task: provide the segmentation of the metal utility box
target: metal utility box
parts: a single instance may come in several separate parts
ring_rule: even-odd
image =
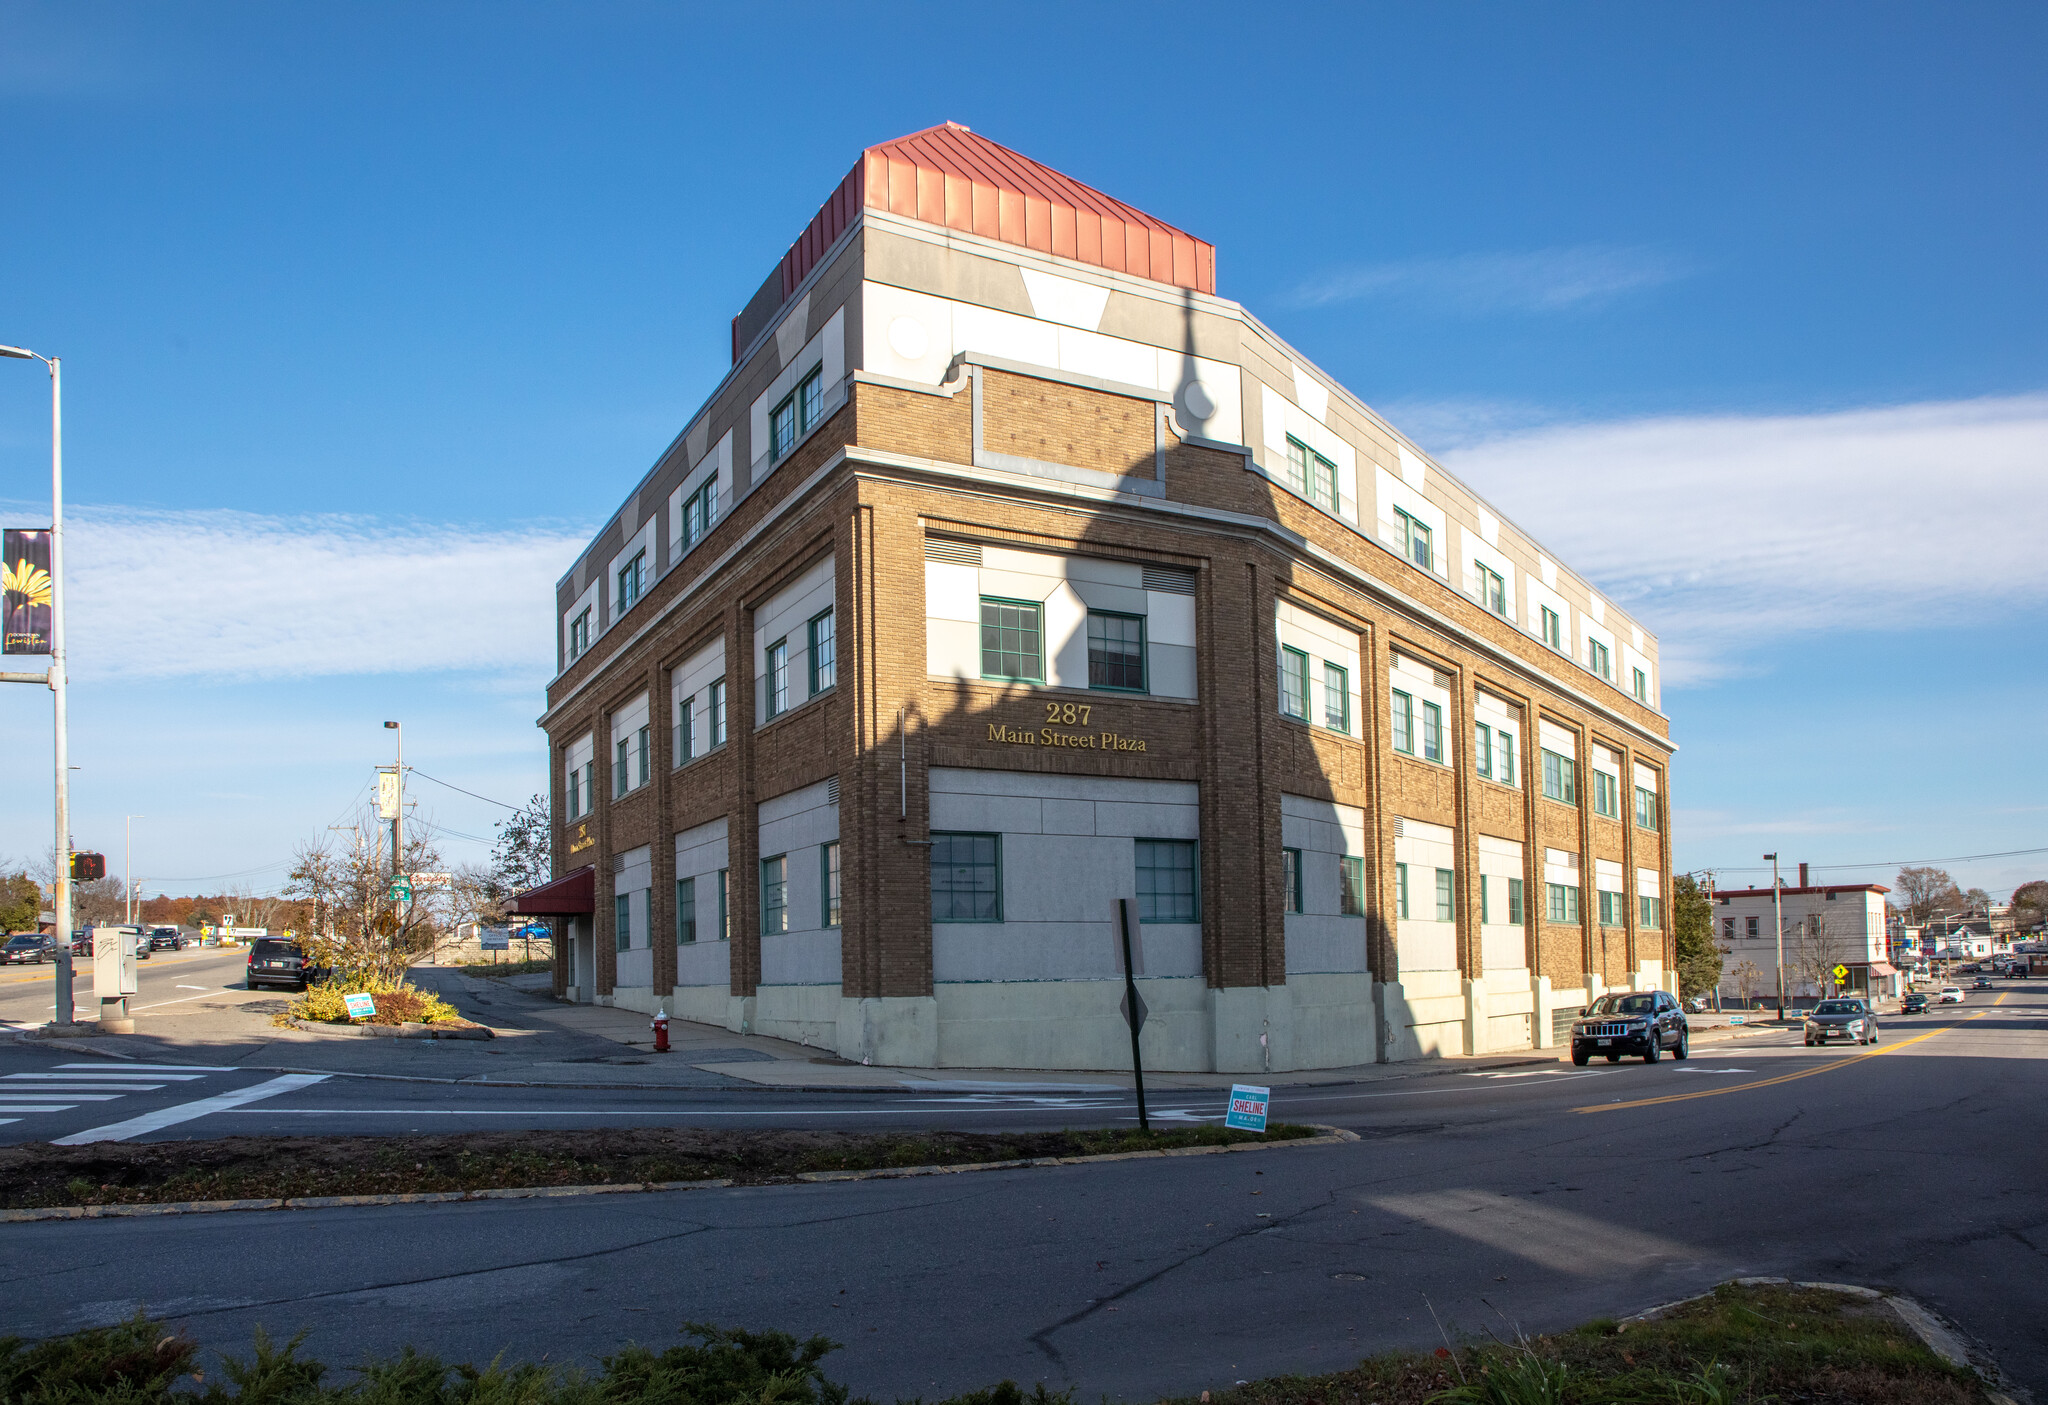
[[[114,928],[95,928],[91,931],[95,993],[101,1000],[137,994],[138,980],[135,934]]]

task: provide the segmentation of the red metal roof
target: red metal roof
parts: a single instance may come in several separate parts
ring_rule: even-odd
[[[595,866],[586,866],[546,883],[520,893],[507,904],[507,911],[521,915],[580,915],[593,913],[594,908]]]
[[[954,123],[949,122],[868,148],[781,262],[783,297],[789,298],[817,261],[865,207],[1209,294],[1215,291],[1215,246]]]

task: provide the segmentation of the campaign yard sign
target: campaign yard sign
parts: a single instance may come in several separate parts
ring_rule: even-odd
[[[1267,1129],[1267,1113],[1270,1088],[1245,1085],[1234,1085],[1231,1090],[1229,1108],[1226,1119],[1226,1127],[1264,1133]]]
[[[344,996],[348,1014],[352,1019],[369,1018],[375,1016],[376,1010],[373,996],[366,993],[351,993]]]

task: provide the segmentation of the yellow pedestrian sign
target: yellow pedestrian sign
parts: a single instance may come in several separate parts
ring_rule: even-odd
[[[1844,983],[1848,980],[1850,972],[1846,965],[1838,964],[1833,969],[1832,973],[1837,984]]]

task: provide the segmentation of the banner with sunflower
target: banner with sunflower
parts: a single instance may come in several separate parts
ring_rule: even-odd
[[[47,655],[51,653],[52,607],[52,580],[50,568],[50,530],[9,528],[0,533],[0,628],[4,628],[4,644],[0,649],[5,655]]]

